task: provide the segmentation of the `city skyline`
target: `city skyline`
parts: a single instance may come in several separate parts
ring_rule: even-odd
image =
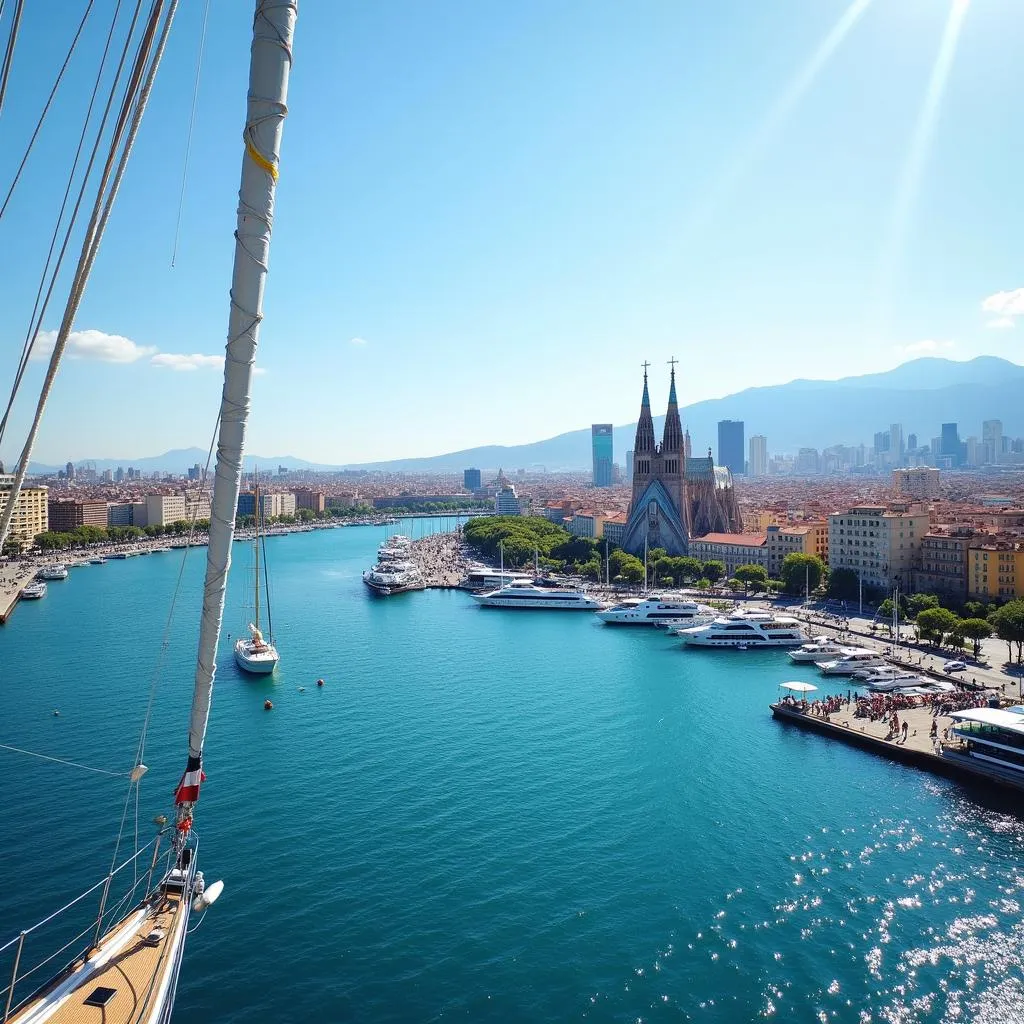
[[[1015,260],[1020,228],[1013,172],[1020,143],[1002,128],[1012,117],[1013,46],[998,4],[803,2],[790,19],[734,2],[696,11],[656,2],[642,20],[607,2],[463,12],[473,49],[426,11],[316,5],[303,10],[279,198],[279,214],[250,439],[252,451],[299,451],[314,462],[360,462],[407,454],[406,425],[378,415],[376,384],[414,421],[423,453],[457,449],[463,424],[443,408],[493,426],[486,440],[510,445],[596,421],[627,422],[632,413],[622,365],[639,338],[652,363],[682,358],[681,404],[760,384],[886,369],[916,353],[1013,355],[1024,296]],[[211,427],[192,413],[216,398],[227,306],[227,265],[238,161],[239,112],[230,86],[245,69],[248,13],[236,4],[211,8],[202,80],[175,269],[170,266],[202,11],[184,7],[43,428],[38,458],[50,462],[116,451],[127,423],[142,452],[204,442]],[[31,165],[6,214],[4,228],[19,238],[19,256],[0,285],[0,346],[13,368],[47,242],[39,221],[59,204],[61,160]],[[27,10],[6,117],[14,139],[27,137],[56,61],[51,19]],[[549,402],[524,424],[514,387],[481,387],[481,381],[509,381],[531,359],[552,379],[572,379],[581,349],[593,363],[591,386],[573,408]],[[78,118],[83,73],[75,62],[41,139],[54,145]],[[344,132],[319,130],[327,111],[342,118]],[[26,409],[19,403],[9,434],[22,437]],[[60,439],[75,436],[86,450],[67,454]],[[93,56],[100,39],[86,33],[81,53]],[[30,392],[42,369],[35,361],[25,387]],[[43,324],[42,353],[57,325]],[[102,416],[114,395],[120,417]],[[852,144],[870,131],[870,150]]]

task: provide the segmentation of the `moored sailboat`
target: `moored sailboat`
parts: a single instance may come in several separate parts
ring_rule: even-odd
[[[254,585],[254,622],[248,624],[249,636],[240,638],[236,641],[234,648],[235,661],[240,668],[250,673],[263,675],[273,673],[280,659],[270,631],[269,585],[267,589],[267,605],[268,637],[264,636],[260,622],[260,557],[262,508],[258,482],[254,485],[255,509],[255,530],[253,550]]]

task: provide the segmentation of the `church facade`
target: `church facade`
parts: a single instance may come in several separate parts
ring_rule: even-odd
[[[645,546],[663,548],[672,556],[689,554],[690,539],[709,533],[740,533],[741,523],[731,472],[727,467],[715,466],[710,450],[706,458],[691,456],[689,435],[683,432],[678,408],[675,381],[675,363],[673,359],[667,412],[661,444],[656,442],[648,388],[647,363],[644,367],[643,394],[634,447],[632,494],[622,545],[625,550],[641,556]]]

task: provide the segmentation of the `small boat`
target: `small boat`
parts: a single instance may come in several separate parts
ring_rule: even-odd
[[[46,596],[47,592],[47,584],[40,580],[27,585],[21,592],[21,598],[25,600],[37,600]]]
[[[106,563],[106,557],[96,557],[89,559],[90,564],[101,565]]]

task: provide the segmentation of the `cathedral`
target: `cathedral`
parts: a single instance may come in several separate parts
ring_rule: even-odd
[[[675,360],[671,360],[670,390],[662,442],[656,443],[648,389],[647,367],[644,363],[644,382],[640,416],[634,444],[632,494],[622,547],[631,553],[642,554],[646,542],[649,548],[661,547],[674,556],[689,554],[689,539],[711,533],[741,533],[741,520],[730,470],[725,466],[715,467],[710,449],[706,457],[691,457],[689,432],[683,433],[677,402],[675,379]]]

